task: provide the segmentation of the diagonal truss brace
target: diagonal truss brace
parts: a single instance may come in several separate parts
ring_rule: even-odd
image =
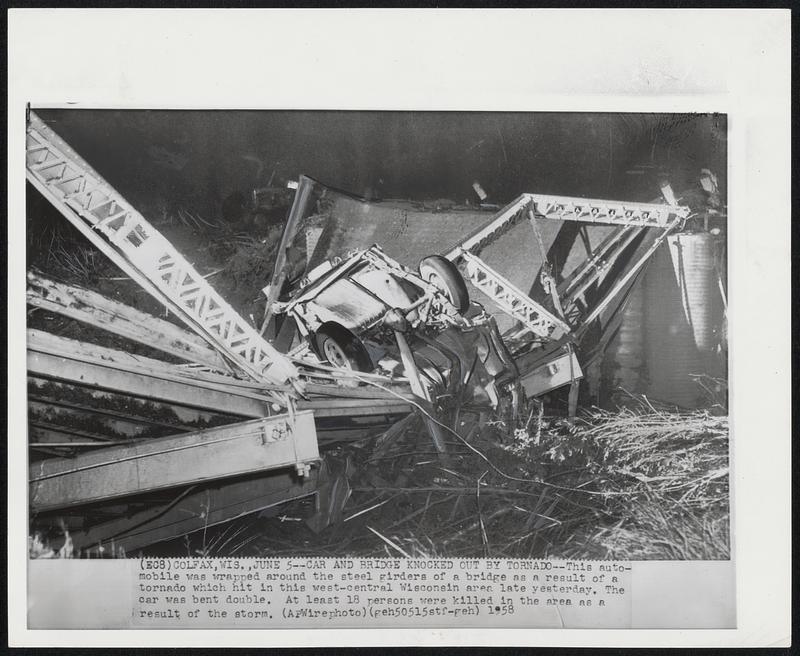
[[[570,331],[570,326],[547,310],[491,268],[481,259],[469,251],[460,252],[460,258],[464,263],[466,274],[471,283],[489,297],[502,310],[523,324],[525,328],[536,335],[545,338],[557,339]]]
[[[179,309],[179,316],[254,380],[280,384],[291,382],[297,384],[299,373],[294,365],[273,347],[227,303],[161,233],[157,230],[35,114],[31,111],[26,140],[26,165],[28,178],[72,223],[81,223],[104,235],[114,247],[103,251],[124,270],[135,269],[149,284],[144,287],[161,302]]]
[[[663,231],[658,235],[652,244],[647,250],[626,272],[615,284],[583,320],[583,322],[576,332],[578,334],[585,332],[593,321],[597,319],[611,302],[625,287],[630,281],[647,263],[656,251],[671,232],[676,229],[682,220],[682,217],[676,217],[671,223],[664,227]]]
[[[689,215],[690,207],[653,203],[640,203],[535,194],[526,193],[521,195],[501,210],[490,223],[474,232],[471,236],[453,248],[445,257],[453,260],[461,249],[475,253],[489,243],[494,241],[522,218],[522,210],[531,209],[535,215],[552,220],[562,220],[615,225],[647,227],[666,227],[674,217],[685,218]]]
[[[553,220],[564,220],[637,227],[668,227],[688,217],[689,207],[652,203],[641,203],[534,194],[521,195],[501,210],[490,223],[474,232],[444,256],[454,262],[463,262],[468,279],[505,312],[522,323],[525,332],[529,331],[541,337],[555,339],[571,331],[570,326],[537,303],[494,270],[477,255],[483,247],[497,239],[520,221],[527,211],[532,218],[540,217]]]
[[[231,373],[227,362],[216,350],[209,347],[206,341],[174,324],[89,290],[46,278],[30,271],[27,275],[27,302],[31,307],[45,309],[119,335],[192,363],[223,373]]]
[[[452,249],[444,256],[455,263],[463,263],[463,269],[469,281],[489,298],[504,312],[521,323],[523,327],[523,332],[530,332],[542,338],[556,339],[570,331],[570,326],[536,302],[478,257],[477,252],[485,245],[496,239],[514,225],[521,217],[529,201],[522,196],[501,210],[493,221],[483,228],[475,232],[463,242]]]

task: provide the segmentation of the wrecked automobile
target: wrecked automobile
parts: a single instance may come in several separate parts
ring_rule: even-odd
[[[442,256],[432,255],[422,259],[415,272],[389,257],[377,244],[324,262],[308,272],[286,301],[273,303],[273,312],[291,319],[312,354],[321,361],[355,372],[374,372],[396,376],[414,376],[402,354],[404,342],[413,354],[414,367],[425,386],[440,401],[450,399],[456,405],[471,404],[497,407],[503,390],[516,390],[516,368],[493,319],[480,304],[470,300],[466,283],[454,264]]]

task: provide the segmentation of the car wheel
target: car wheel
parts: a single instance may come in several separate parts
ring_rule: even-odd
[[[316,332],[315,339],[318,355],[332,366],[365,372],[370,372],[374,368],[369,355],[362,341],[348,329],[336,323],[323,324]]]
[[[447,297],[460,313],[466,312],[470,306],[469,296],[465,281],[454,264],[443,256],[433,255],[425,258],[421,261],[418,268],[421,277],[438,288]]]

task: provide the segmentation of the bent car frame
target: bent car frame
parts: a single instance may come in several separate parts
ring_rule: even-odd
[[[393,260],[376,244],[369,248],[348,253],[344,259],[334,258],[319,265],[303,279],[289,301],[272,305],[276,314],[290,317],[316,357],[335,366],[363,372],[379,370],[385,373],[412,375],[403,364],[396,340],[399,333],[409,340],[415,363],[426,386],[437,390],[437,397],[457,398],[459,403],[480,403],[497,407],[500,400],[498,387],[512,385],[516,378],[516,369],[493,320],[478,303],[470,301],[466,285],[457,268],[438,254],[423,258],[416,272]]]

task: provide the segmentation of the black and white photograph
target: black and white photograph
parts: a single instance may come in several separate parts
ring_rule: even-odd
[[[656,560],[722,560],[730,558],[729,438],[727,409],[726,116],[717,114],[90,110],[30,108],[26,150],[30,557],[235,556],[364,556]]]
[[[790,485],[790,13],[780,10],[277,9],[105,10],[12,9],[9,13],[8,189],[8,538],[10,644],[18,646],[739,646],[789,645]]]

